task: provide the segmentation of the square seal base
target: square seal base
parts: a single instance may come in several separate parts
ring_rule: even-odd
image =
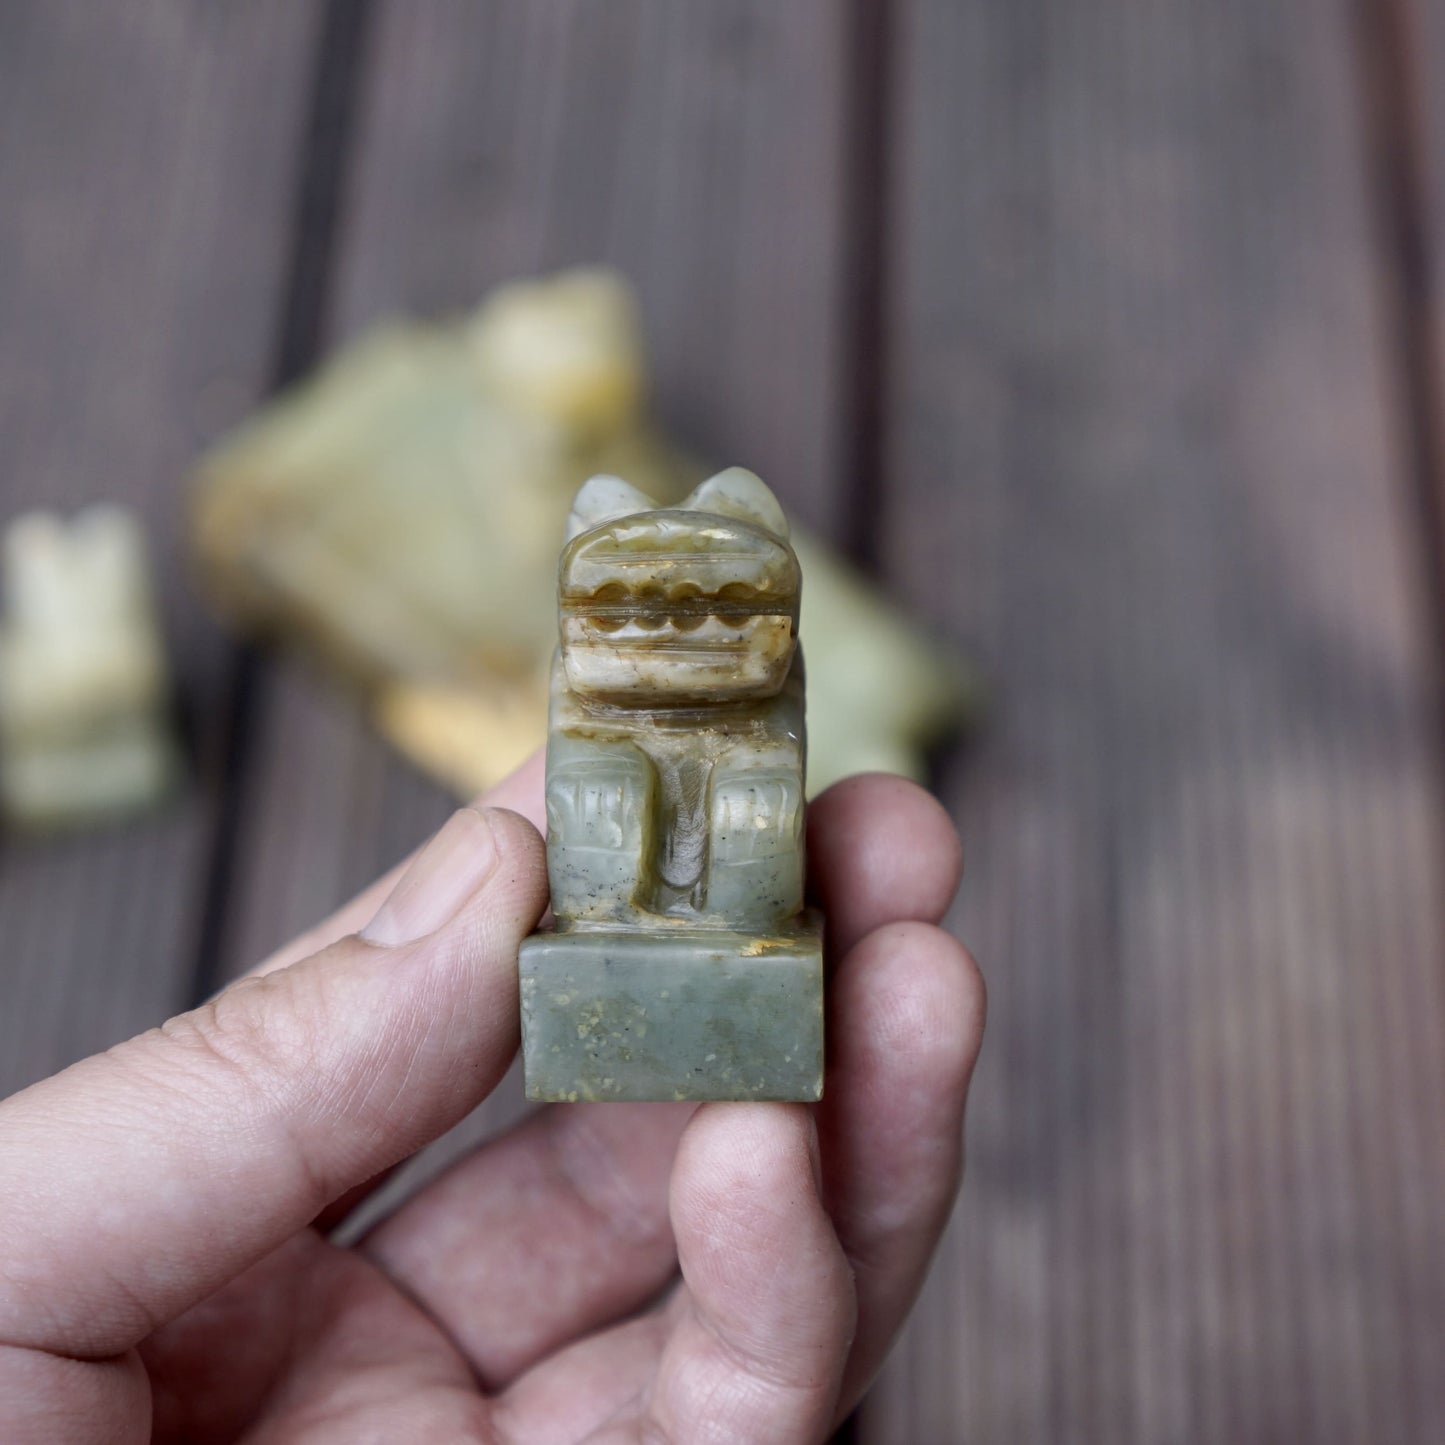
[[[821,1098],[824,1072],[822,931],[820,916],[809,912],[777,935],[757,936],[722,930],[688,929],[665,933],[579,930],[536,934],[523,941],[519,959],[525,1091],[530,1100],[558,1102],[597,1101],[762,1100],[813,1102]]]

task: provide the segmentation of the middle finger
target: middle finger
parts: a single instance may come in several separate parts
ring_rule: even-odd
[[[358,1247],[440,1320],[469,1358],[485,1389],[498,1389],[565,1341],[626,1315],[650,1301],[676,1271],[676,1256],[665,1202],[678,1137],[695,1107],[689,1104],[563,1104],[538,1110],[513,1129],[455,1165],[369,1234]]]

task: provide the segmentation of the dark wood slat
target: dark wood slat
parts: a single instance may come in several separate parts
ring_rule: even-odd
[[[1359,28],[1366,92],[1371,101],[1376,160],[1374,168],[1383,244],[1394,263],[1385,294],[1392,307],[1403,372],[1402,400],[1415,468],[1421,524],[1430,556],[1440,643],[1445,647],[1445,97],[1439,81],[1445,61],[1445,11],[1426,0],[1360,0]]]
[[[270,0],[240,7],[162,0],[111,8],[74,0],[37,0],[0,9],[0,430],[0,517],[36,505],[69,508],[98,499],[126,500],[145,516],[157,557],[164,614],[183,696],[200,746],[194,785],[162,816],[104,835],[39,843],[7,841],[0,856],[0,912],[8,932],[0,974],[0,1094],[158,1020],[185,1000],[193,973],[199,908],[214,821],[227,646],[195,600],[184,562],[184,471],[197,447],[252,406],[267,384],[288,244],[294,166],[319,6],[311,0]]]
[[[842,35],[831,7],[815,2],[781,8],[750,0],[680,8],[651,0],[598,7],[431,3],[386,5],[378,16],[370,81],[335,302],[338,339],[398,310],[431,314],[466,308],[497,282],[586,260],[616,263],[638,282],[646,310],[663,413],[700,448],[748,460],[824,531],[832,527],[841,207]],[[451,801],[392,757],[349,707],[300,670],[286,665],[269,685],[228,947],[231,968],[245,967],[393,862],[443,819]]]
[[[982,6],[915,0],[902,41],[899,275],[885,560],[901,589],[984,658],[995,680],[989,735],[949,784],[973,867],[956,920],[991,975],[990,1035],[974,1093],[966,1201],[898,1360],[873,1394],[864,1437],[875,1440],[1416,1442],[1445,1435],[1445,1192],[1440,765],[1434,715],[1437,666],[1369,201],[1360,82],[1348,7],[1279,0],[1082,6],[1061,0]]]

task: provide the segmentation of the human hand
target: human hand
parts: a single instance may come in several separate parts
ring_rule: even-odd
[[[0,1418],[8,1445],[149,1441],[638,1441],[810,1442],[823,1439],[873,1376],[917,1293],[960,1181],[964,1098],[983,1029],[983,986],[969,955],[937,926],[959,880],[959,843],[941,808],[912,784],[876,775],[846,780],[809,808],[810,873],[828,918],[830,955],[828,1084],[822,1104],[576,1105],[546,1107],[453,1166],[350,1249],[329,1242],[323,1228],[371,1180],[459,1120],[494,1088],[517,1049],[516,949],[547,901],[543,845],[531,822],[541,818],[541,771],[536,759],[474,810],[459,812],[407,868],[205,1005],[0,1103]]]

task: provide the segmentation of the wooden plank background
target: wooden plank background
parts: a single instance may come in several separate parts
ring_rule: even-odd
[[[991,967],[991,1032],[972,1110],[970,1194],[904,1354],[874,1401],[884,1438],[1008,1440],[1421,1441],[1445,1424],[1445,1224],[1440,1125],[1442,912],[1435,634],[1402,435],[1367,181],[1369,144],[1349,10],[1294,0],[1199,6],[960,5],[924,0],[899,42],[906,91],[897,221],[901,239],[885,560],[913,605],[967,637],[996,683],[993,724],[948,784],[974,863],[957,923]]]
[[[233,655],[196,608],[180,556],[182,476],[192,453],[271,388],[383,313],[464,308],[499,279],[588,259],[619,264],[641,288],[666,420],[701,448],[755,465],[811,525],[850,547],[920,614],[968,648],[986,670],[992,704],[980,736],[940,763],[939,787],[964,830],[971,872],[953,920],[991,976],[991,1027],[972,1105],[966,1198],[907,1337],[853,1427],[864,1441],[1417,1442],[1445,1435],[1445,1201],[1440,528],[1436,257],[1445,241],[1445,112],[1429,83],[1445,59],[1445,23],[1414,0],[1165,0],[1148,7],[1047,0],[546,3],[376,0],[98,7],[31,0],[0,9],[0,498],[5,508],[122,495],[150,519],[198,757],[196,785],[167,816],[121,834],[0,851],[0,1086],[11,1088],[146,1023],[261,956],[414,845],[450,806],[372,738],[347,701],[292,664]],[[472,1125],[486,1129],[517,1107],[509,1097]]]
[[[0,1091],[6,1092],[150,1024],[189,1001],[220,810],[230,671],[228,645],[198,606],[185,576],[182,476],[200,445],[253,408],[273,379],[277,318],[286,290],[295,190],[320,7],[309,0],[212,7],[158,1],[100,8],[83,0],[0,6],[0,508],[5,519],[36,504],[69,508],[102,498],[123,498],[142,512],[155,545],[165,620],[195,741],[193,786],[167,813],[130,829],[73,840],[4,843],[0,858],[0,914],[8,934],[0,983]]]

